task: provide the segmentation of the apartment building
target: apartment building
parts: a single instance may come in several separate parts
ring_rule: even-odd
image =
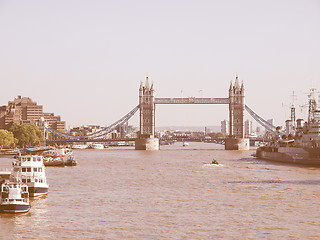
[[[7,106],[0,106],[0,129],[8,129],[13,123],[22,124],[37,124],[42,116],[48,123],[50,127],[56,130],[61,131],[66,131],[65,125],[65,121],[61,121],[60,116],[56,116],[52,113],[43,113],[43,106],[38,104],[34,102],[28,97],[23,97],[19,96],[12,101],[9,101]]]

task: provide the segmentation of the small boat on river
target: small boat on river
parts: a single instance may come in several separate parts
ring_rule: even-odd
[[[65,166],[65,162],[64,162],[63,158],[59,157],[49,156],[44,156],[43,160],[44,162],[44,166],[54,166],[61,167]]]
[[[70,161],[74,163],[75,162],[73,154],[71,149],[67,148],[59,148],[55,149],[52,149],[48,151],[42,152],[44,164],[46,166],[51,166],[62,167],[70,164]],[[70,160],[73,159],[72,161]]]
[[[0,193],[1,191],[0,202],[0,212],[7,213],[21,213],[28,212],[30,208],[29,197],[28,186],[25,184],[17,182],[12,182],[6,181],[1,184],[1,188]]]

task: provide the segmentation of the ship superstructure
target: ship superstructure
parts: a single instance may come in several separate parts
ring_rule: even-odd
[[[302,119],[297,119],[296,124],[294,121],[292,124],[294,127],[294,132],[289,136],[285,139],[278,139],[270,143],[268,146],[260,147],[257,149],[256,156],[263,159],[274,161],[295,163],[320,166],[320,110],[317,106],[316,96],[316,92],[314,88],[312,88],[309,95],[308,110],[308,121],[306,122]]]
[[[21,179],[21,182],[27,184],[29,192],[31,197],[46,194],[48,193],[48,186],[45,173],[45,167],[43,163],[43,157],[38,155],[25,155],[21,156],[18,156],[16,160],[12,163],[13,165],[13,170],[10,177]]]

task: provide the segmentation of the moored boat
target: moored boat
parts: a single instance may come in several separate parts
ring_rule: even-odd
[[[93,149],[104,149],[104,145],[99,143],[94,143],[90,145],[90,148]]]
[[[49,186],[48,186],[45,173],[45,167],[43,161],[43,157],[38,155],[24,155],[22,156],[18,156],[16,160],[12,163],[13,165],[13,170],[11,174],[11,179],[21,179],[21,182],[26,184],[31,197],[47,194]]]
[[[72,147],[72,149],[86,149],[89,147],[85,144],[73,144]]]
[[[309,96],[309,112],[308,121],[306,122],[302,119],[297,119],[297,125],[294,121],[295,117],[292,117],[291,121],[294,131],[290,136],[282,135],[286,137],[284,139],[279,132],[277,139],[271,142],[266,146],[259,147],[256,151],[256,157],[262,159],[272,161],[307,165],[314,166],[320,166],[320,111],[317,107],[316,100],[314,94],[316,89],[311,89]],[[292,111],[294,114],[295,109],[292,107]]]
[[[28,212],[30,208],[29,198],[28,187],[26,184],[24,184],[17,182],[13,182],[5,181],[5,182],[1,184],[0,208],[0,212],[7,213],[21,213]]]
[[[71,149],[67,148],[55,148],[57,149],[52,149],[48,151],[42,152],[44,164],[46,166],[56,166],[61,167],[65,166],[70,158],[74,159],[73,153]]]
[[[256,157],[262,159],[271,161],[287,163],[300,164],[314,166],[320,166],[320,157],[310,154],[310,153],[307,148],[303,148],[299,146],[288,146],[286,147],[278,145],[274,145],[276,146],[269,146],[259,147],[256,152]],[[318,152],[320,152],[320,149],[318,149]]]
[[[63,159],[63,158],[55,156],[44,156],[43,159],[44,166],[52,166],[63,167],[65,164],[64,160]]]

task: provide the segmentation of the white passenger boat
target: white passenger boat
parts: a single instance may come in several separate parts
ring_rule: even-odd
[[[95,143],[90,145],[92,146],[89,148],[96,149],[104,149],[104,145],[103,144]]]
[[[72,147],[72,149],[86,149],[89,147],[85,144],[73,144]]]
[[[1,184],[0,210],[0,212],[7,213],[21,213],[29,211],[30,207],[29,199],[28,186],[24,184],[17,182],[12,182],[6,181]]]
[[[43,161],[43,157],[36,155],[26,155],[22,156],[18,156],[16,160],[13,163],[13,170],[11,174],[11,178],[21,179],[21,183],[25,183],[28,185],[28,189],[31,197],[36,196],[43,195],[48,193],[48,186],[45,173],[45,167]]]

